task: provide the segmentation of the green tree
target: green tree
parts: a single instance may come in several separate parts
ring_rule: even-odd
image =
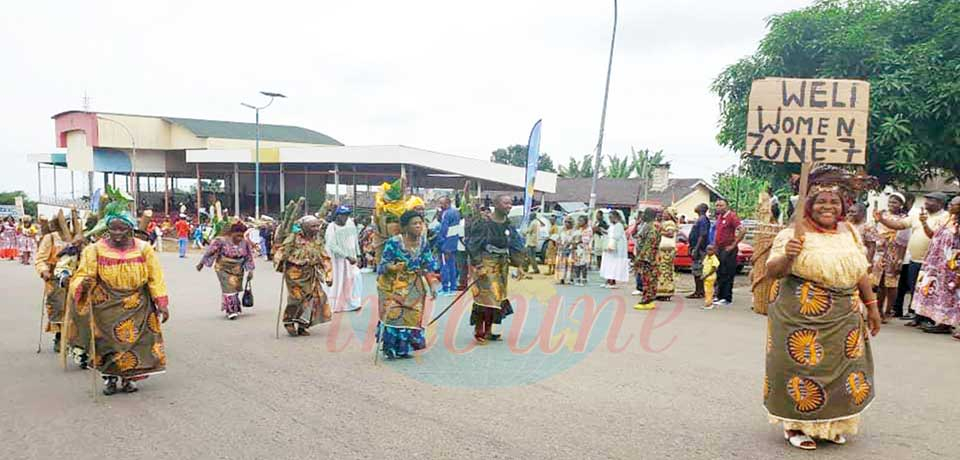
[[[653,166],[663,165],[665,161],[663,150],[653,152],[649,149],[636,150],[631,146],[632,167],[635,171],[638,178],[650,180],[652,178],[653,170]]]
[[[581,168],[579,163],[576,158],[570,157],[566,166],[560,165],[558,169],[558,173],[561,177],[570,178],[582,177],[581,174]]]
[[[625,179],[630,177],[635,172],[635,165],[630,158],[622,158],[617,155],[611,155],[606,158],[608,163],[604,176],[608,178]]]
[[[14,191],[12,192],[0,192],[0,205],[15,205],[16,199],[18,197],[22,197],[24,204],[24,211],[27,215],[36,216],[37,214],[37,205],[35,201],[30,200],[25,192],[21,191]]]
[[[742,217],[754,217],[758,203],[759,194],[770,185],[768,181],[751,175],[737,175],[735,167],[732,166],[726,170],[713,175],[713,183],[718,192],[728,199],[732,208]]]
[[[960,3],[955,0],[820,0],[812,6],[773,17],[768,21],[769,31],[756,53],[726,68],[714,81],[712,89],[720,97],[721,109],[719,144],[744,153],[748,96],[752,80],[765,77],[811,77],[865,79],[871,83],[870,126],[867,150],[869,158],[868,171],[884,183],[915,184],[944,171],[960,177],[960,82]],[[745,170],[762,178],[773,172],[778,183],[788,174],[799,170],[798,165],[757,165],[758,161],[749,159]]]
[[[491,153],[490,161],[497,163],[521,167],[526,167],[528,148],[526,145],[515,144],[504,148],[499,148]],[[556,172],[553,161],[547,153],[541,152],[539,157],[537,169],[541,171]]]
[[[566,166],[561,165],[558,172],[559,175],[566,178],[589,178],[593,176],[594,164],[594,156],[589,154],[583,156],[579,161],[573,157],[570,158]],[[601,164],[601,176],[606,170],[605,166]]]

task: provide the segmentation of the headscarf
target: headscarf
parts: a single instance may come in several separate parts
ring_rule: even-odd
[[[308,223],[319,221],[319,220],[316,216],[308,214],[296,221],[296,223],[302,227],[304,225]]]
[[[806,216],[811,216],[814,201],[817,195],[826,192],[836,193],[840,197],[842,204],[841,215],[845,215],[847,210],[853,203],[859,193],[868,190],[878,188],[879,184],[876,177],[856,174],[833,165],[824,164],[814,167],[810,173],[808,183],[809,188],[804,207]]]
[[[418,217],[422,219],[424,217],[421,213],[411,210],[407,210],[401,215],[400,220],[400,224],[402,227],[406,227],[412,219]]]
[[[341,205],[336,208],[334,215],[348,215],[352,213],[352,209],[347,205]]]
[[[129,211],[124,210],[122,211],[117,211],[108,213],[105,218],[105,222],[108,227],[113,221],[118,220],[123,222],[132,228],[136,228],[137,224],[132,215]]]
[[[904,195],[898,192],[892,192],[891,194],[890,192],[890,197],[895,197],[899,199],[901,203],[901,205],[905,205],[907,201]]]
[[[384,182],[381,186],[381,191],[382,191],[386,201],[396,201],[401,199],[403,194],[402,185],[402,179],[398,179],[392,182]]]
[[[232,224],[229,228],[229,233],[245,233],[247,229],[247,227],[244,223],[240,221],[236,221],[236,222]]]
[[[410,196],[405,203],[405,207],[407,211],[409,211],[419,207],[424,207],[425,205],[424,201],[420,197],[416,196]]]
[[[677,221],[677,213],[676,208],[672,207],[668,207],[663,210],[663,218],[671,220],[675,222]]]

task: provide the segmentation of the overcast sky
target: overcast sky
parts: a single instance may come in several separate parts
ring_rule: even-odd
[[[612,20],[612,1],[596,0],[435,0],[297,1],[277,0],[253,2],[192,0],[155,2],[34,0],[11,2],[0,19],[0,93],[3,97],[0,190],[23,189],[36,195],[36,171],[24,155],[56,151],[51,114],[81,107],[84,91],[91,97],[91,110],[243,121],[252,121],[254,115],[239,102],[259,103],[258,90],[284,92],[287,96],[262,113],[264,123],[300,125],[329,135],[348,145],[399,144],[485,159],[493,149],[513,143],[525,144],[533,122],[544,118],[542,149],[559,162],[593,152],[597,139]],[[620,0],[620,20],[613,66],[604,148],[605,154],[629,154],[630,147],[663,149],[673,165],[673,177],[708,177],[734,163],[737,155],[715,144],[719,102],[708,87],[723,67],[755,51],[770,15],[807,6],[810,0],[738,0],[733,2]]]

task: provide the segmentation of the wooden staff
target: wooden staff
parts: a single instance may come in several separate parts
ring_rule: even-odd
[[[64,297],[64,313],[63,322],[61,328],[61,339],[59,357],[62,366],[65,371],[67,368],[67,362],[66,353],[67,347],[65,346],[65,342],[69,336],[69,330],[71,325],[70,316],[69,289],[67,288],[67,293]]]
[[[280,328],[281,316],[283,308],[283,297],[285,285],[285,263],[282,263],[283,269],[281,270],[280,291],[278,305],[278,309],[275,332],[275,338],[279,340],[279,332]]]
[[[40,335],[38,341],[36,354],[40,354],[42,350],[42,342],[44,330],[43,324],[45,301],[46,303],[46,287],[44,287],[44,291],[41,297],[40,308]]]
[[[90,333],[90,343],[88,353],[88,365],[91,371],[91,387],[93,394],[93,399],[98,402],[99,398],[97,388],[97,377],[99,373],[99,369],[97,367],[98,362],[95,343],[97,334],[94,313],[94,304],[91,302],[88,309]]]
[[[804,236],[806,229],[805,219],[806,219],[805,211],[809,184],[809,177],[813,164],[808,162],[801,163],[800,188],[797,203],[799,208],[795,210],[794,221],[794,238],[803,241]],[[790,261],[791,268],[795,259]]]

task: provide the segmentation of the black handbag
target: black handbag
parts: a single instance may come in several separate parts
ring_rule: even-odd
[[[243,293],[241,297],[241,306],[248,308],[252,308],[254,305],[254,299],[252,291],[252,281],[248,281],[244,289]]]

